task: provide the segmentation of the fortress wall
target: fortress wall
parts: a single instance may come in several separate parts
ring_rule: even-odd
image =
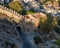
[[[15,11],[6,7],[2,5],[0,5],[0,13],[6,14],[7,16],[13,20],[18,23],[21,19],[22,17],[23,16],[19,14]]]

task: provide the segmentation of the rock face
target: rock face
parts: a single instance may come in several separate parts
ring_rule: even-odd
[[[31,48],[35,48],[35,44],[34,46],[32,42],[34,41],[31,42],[29,38],[31,37],[28,38],[26,34],[24,36],[24,32],[29,32],[35,29],[37,28],[35,27],[37,27],[39,22],[38,22],[40,17],[42,16],[40,14],[42,13],[39,13],[31,15],[30,14],[25,16],[21,19],[19,23],[15,24],[17,23],[15,22],[9,18],[8,17],[8,16],[3,13],[0,13],[0,48],[29,48],[30,47]],[[17,25],[21,27],[22,31],[19,29],[17,32],[16,26],[17,28]],[[28,44],[28,47],[26,47],[27,46]],[[36,24],[35,25],[35,23],[36,23]]]
[[[49,36],[50,34],[47,35],[47,34],[38,34],[37,31],[35,29],[37,29],[39,23],[39,20],[40,18],[44,18],[45,19],[46,15],[42,13],[35,13],[31,15],[30,13],[29,15],[22,16],[22,18],[18,17],[14,14],[14,18],[13,19],[15,19],[13,20],[11,19],[12,17],[10,18],[10,15],[8,13],[10,13],[8,12],[5,14],[5,12],[3,13],[0,11],[1,13],[0,13],[0,48],[48,48],[56,44],[53,44],[53,43],[49,44],[49,42],[52,42],[50,41],[48,42],[48,43],[46,42],[43,43],[43,44],[42,43],[38,45],[37,47],[36,44],[35,44],[33,38],[38,35],[42,38],[42,40],[45,40],[45,36],[46,38],[50,38],[50,36]],[[18,18],[18,20],[15,17],[17,17]],[[7,16],[6,14],[8,14]],[[48,45],[46,46],[46,44]],[[13,13],[12,13],[11,16]],[[17,22],[18,21],[18,23]],[[44,43],[46,43],[44,44]],[[52,45],[50,46],[50,45]],[[10,12],[11,13],[11,12]],[[9,15],[9,16],[8,15]],[[9,18],[8,18],[9,17]],[[15,20],[15,21],[14,20]],[[17,21],[16,20],[17,20]],[[35,31],[34,30],[35,30]],[[55,35],[56,36],[56,35]],[[43,45],[43,46],[42,46]],[[46,46],[46,47],[45,46]],[[47,47],[48,46],[48,47]]]
[[[16,29],[15,30],[15,26],[14,22],[13,22],[10,20],[6,18],[6,15],[0,14],[0,48],[22,48],[22,41]]]
[[[45,17],[44,18],[47,16],[43,13],[35,13],[33,14],[29,14],[24,16],[20,22],[20,26],[21,26],[23,32],[27,32],[32,31],[36,29],[38,27],[40,18],[41,18]]]
[[[31,15],[31,14],[24,16],[23,16],[12,10],[1,5],[0,6],[0,13],[5,14],[6,14],[6,17],[7,19],[12,21],[18,23],[19,26],[21,26],[23,32],[28,32],[32,30],[36,29],[37,25],[38,27],[40,16],[41,18],[46,16],[45,15],[44,13],[35,13]]]
[[[16,29],[17,27],[16,27],[16,23],[11,20],[9,18],[7,18],[7,16],[5,14],[0,13],[0,48],[35,48],[35,46],[31,43],[31,41],[30,42],[28,38],[27,35],[25,35],[19,28],[17,32],[17,29]],[[21,24],[22,23],[23,25],[22,26],[24,25],[21,21],[19,24]],[[25,27],[27,27],[25,26]],[[23,19],[22,20],[23,20]],[[29,25],[28,25],[29,26]],[[20,26],[19,26],[20,27]],[[24,27],[23,28],[24,28]]]

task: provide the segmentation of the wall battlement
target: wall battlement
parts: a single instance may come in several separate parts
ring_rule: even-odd
[[[39,18],[42,17],[40,16],[45,17],[45,14],[41,13],[36,13],[32,14],[34,15],[30,14],[23,16],[18,13],[15,11],[4,6],[0,5],[0,13],[6,14],[8,19],[16,22],[18,24],[15,26],[20,26],[23,32],[27,32],[32,31],[37,28],[37,27],[39,23]]]
[[[18,16],[22,16],[14,10],[6,7],[4,5],[0,5],[0,8],[4,9],[13,13],[17,15]]]
[[[0,5],[0,12],[7,15],[10,19],[11,18],[16,22],[20,21],[20,18],[21,20],[23,16],[21,15],[17,12],[12,9],[6,7],[2,5]]]

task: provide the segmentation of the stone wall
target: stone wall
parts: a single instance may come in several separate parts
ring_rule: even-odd
[[[15,11],[4,6],[0,5],[0,13],[6,14],[7,16],[16,22],[19,22],[22,17],[23,16],[19,14]]]
[[[20,26],[23,32],[28,32],[33,30],[37,28],[39,23],[39,19],[40,17],[44,17],[46,15],[42,13],[36,13],[23,16],[19,14],[15,11],[6,7],[5,7],[1,5],[0,6],[0,13],[6,14],[9,19],[16,22],[18,24],[15,26]]]

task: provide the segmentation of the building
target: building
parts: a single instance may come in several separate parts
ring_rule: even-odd
[[[30,2],[34,0],[21,0],[25,2],[25,3]]]

